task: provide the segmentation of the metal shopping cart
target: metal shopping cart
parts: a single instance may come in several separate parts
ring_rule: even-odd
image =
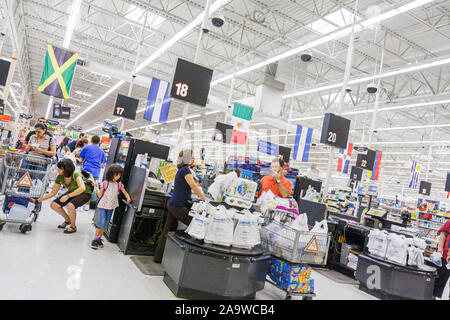
[[[9,210],[11,205],[15,205],[13,201],[6,203],[10,197],[16,197],[19,199],[25,200],[30,198],[37,199],[43,196],[48,186],[48,169],[52,159],[20,153],[7,152],[0,167],[0,194],[4,197],[3,202],[3,212],[0,216],[0,232],[6,223],[13,223],[20,224],[19,229],[23,234],[32,229],[31,224],[36,221],[41,208],[40,203],[31,209],[29,205],[27,208],[31,211],[27,214],[15,214]],[[22,206],[26,206],[23,202]]]
[[[327,264],[328,253],[331,235],[322,233],[315,233],[307,231],[299,231],[289,227],[288,223],[292,217],[292,213],[281,210],[268,212],[265,216],[265,222],[261,229],[261,244],[263,248],[271,253],[275,257],[280,258],[292,264],[299,266],[306,266],[310,265],[323,266]],[[294,296],[302,296],[304,300],[309,300],[315,297],[315,293],[292,292],[288,289],[284,288],[270,279],[265,280],[285,292],[286,292],[286,300],[290,299]]]

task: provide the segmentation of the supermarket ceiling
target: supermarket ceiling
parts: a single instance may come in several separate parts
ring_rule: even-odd
[[[352,120],[350,140],[355,143],[367,141],[375,99],[365,88],[375,80],[363,80],[382,72],[376,128],[373,138],[373,146],[384,151],[386,170],[390,170],[403,182],[408,179],[409,169],[405,162],[427,156],[431,145],[433,174],[429,177],[443,184],[443,172],[450,168],[450,162],[445,161],[450,153],[450,59],[450,2],[445,0],[425,1],[388,1],[359,0],[357,6],[358,31],[355,35],[349,90],[342,109],[345,116]],[[228,0],[215,11],[225,17],[224,27],[218,28],[209,23],[209,33],[203,35],[198,58],[199,63],[214,70],[213,82],[208,109],[190,105],[190,114],[195,115],[187,124],[191,131],[200,120],[203,129],[213,128],[216,121],[224,121],[225,112],[213,112],[214,105],[210,100],[228,102],[232,75],[237,72],[230,101],[236,101],[255,95],[264,78],[270,77],[285,84],[279,120],[309,126],[320,132],[323,112],[337,112],[340,100],[340,85],[343,81],[349,40],[348,32],[339,37],[324,37],[347,28],[351,24],[355,1],[327,0]],[[73,80],[70,97],[64,103],[72,109],[72,119],[79,117],[74,124],[90,129],[99,126],[105,119],[114,120],[112,109],[118,92],[127,96],[134,66],[146,65],[136,74],[143,79],[159,78],[169,82],[176,58],[194,61],[201,23],[149,63],[143,62],[206,9],[204,0],[83,0],[69,48],[79,53],[86,65],[77,67]],[[74,0],[10,0],[0,3],[0,31],[6,34],[0,55],[10,60],[15,47],[19,52],[19,65],[13,82],[9,105],[15,109],[24,90],[28,113],[45,115],[50,98],[37,91],[43,71],[47,43],[62,47]],[[149,84],[135,82],[131,95],[140,100],[139,109],[145,108]],[[327,165],[327,148],[317,145],[310,156],[322,168]],[[312,60],[304,63],[295,49],[316,42],[311,49]],[[125,130],[149,125],[140,112],[136,121],[125,120]],[[173,102],[168,119],[179,119],[183,113],[184,103]],[[268,118],[252,127],[254,131],[281,128]],[[174,121],[158,128],[167,135],[177,131],[181,121]],[[256,68],[245,69],[291,50],[296,52]],[[367,25],[362,22],[388,12],[395,12],[378,23]],[[121,80],[125,81],[112,94],[104,95]],[[394,10],[409,4],[419,4],[411,10]],[[286,132],[281,130],[276,138],[282,137],[283,144]],[[294,137],[288,135],[287,144],[293,145]],[[102,133],[100,127],[93,132]],[[310,165],[298,163],[303,168]],[[320,140],[315,136],[313,142]]]

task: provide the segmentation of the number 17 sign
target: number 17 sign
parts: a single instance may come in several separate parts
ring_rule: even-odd
[[[125,118],[132,120],[135,120],[138,104],[139,106],[139,100],[134,98],[118,94],[117,97],[116,101],[114,106],[113,115]]]

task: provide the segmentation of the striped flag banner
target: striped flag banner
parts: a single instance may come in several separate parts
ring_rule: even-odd
[[[421,168],[419,164],[417,162],[413,161],[412,160],[411,170],[411,174],[409,184],[409,188],[416,189],[418,184],[420,170]]]
[[[144,115],[144,119],[155,122],[162,123],[166,123],[167,120],[171,102],[171,99],[168,94],[170,83],[156,78],[152,78],[147,101],[147,108]]]
[[[234,105],[233,113],[231,121],[233,126],[231,141],[238,144],[245,144],[247,140],[248,133],[254,108],[236,103]]]
[[[295,139],[294,148],[293,158],[300,161],[304,162],[308,162],[311,144],[313,129],[301,126],[302,125],[297,125],[296,135]]]
[[[376,180],[378,180],[381,163],[382,151],[378,150],[375,150],[376,152],[374,166],[372,170],[368,171],[368,178],[375,181]]]
[[[340,149],[339,152],[338,164],[337,171],[340,172],[344,173],[348,173],[349,167],[349,165],[353,149],[353,143],[348,142],[347,147],[344,151],[344,149]]]

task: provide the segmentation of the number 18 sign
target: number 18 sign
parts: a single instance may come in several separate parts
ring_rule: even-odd
[[[118,93],[114,108],[113,115],[125,118],[132,120],[135,120],[137,108],[139,104],[139,100],[126,96],[119,94]]]
[[[206,106],[207,98],[209,93],[213,70],[207,68],[197,64],[178,58],[176,64],[170,83],[171,83],[170,96],[174,98],[193,103],[203,107]]]

